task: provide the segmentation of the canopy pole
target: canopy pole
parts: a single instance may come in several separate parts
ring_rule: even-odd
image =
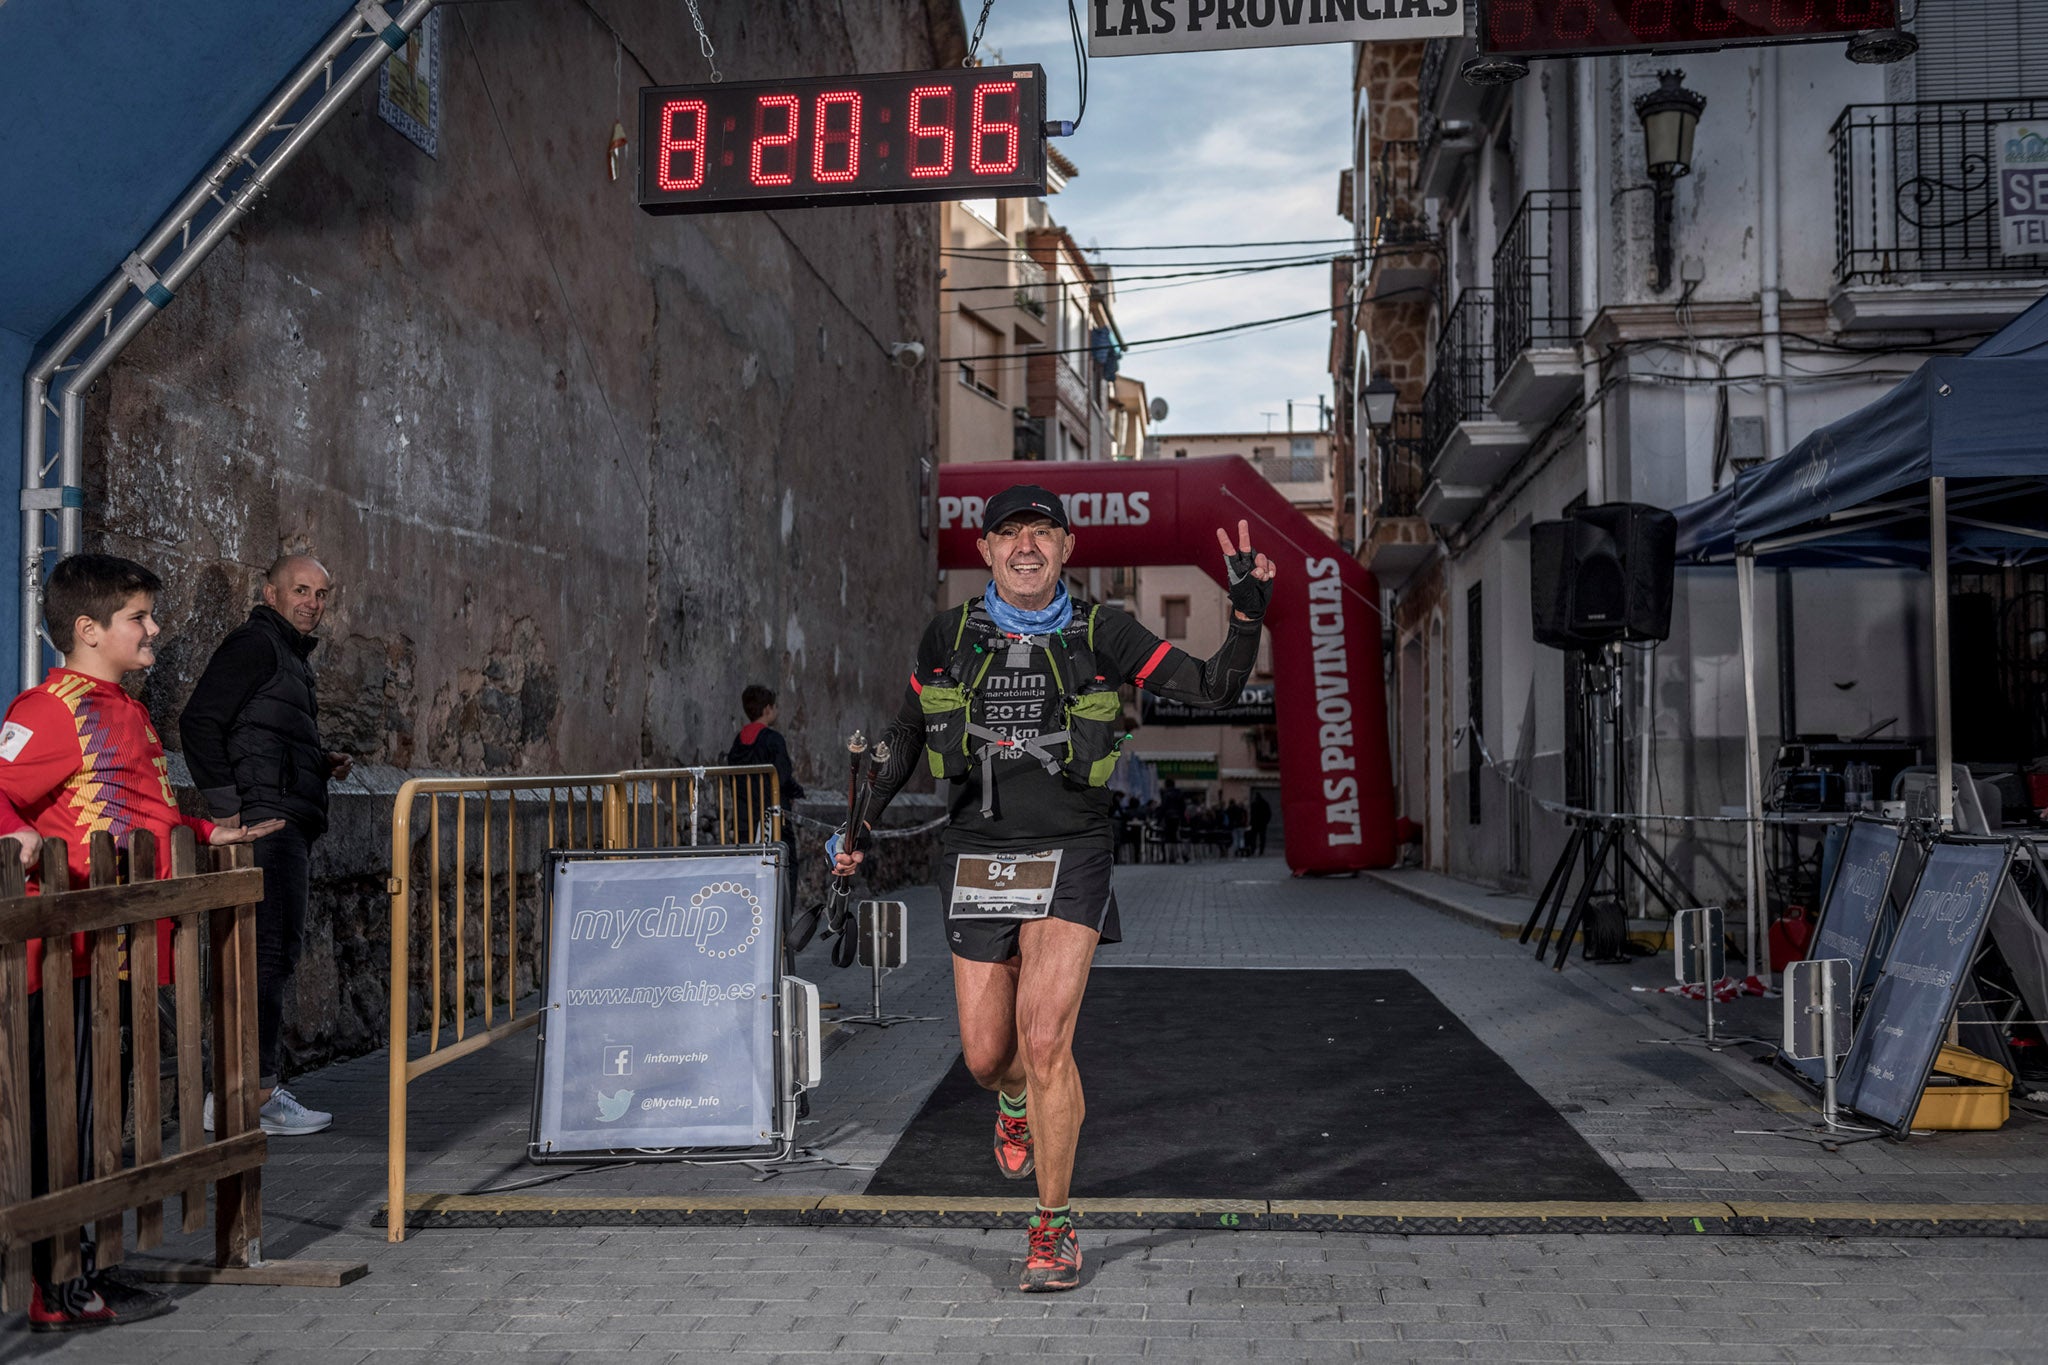
[[[1930,565],[1933,586],[1934,686],[1938,807],[1939,826],[1944,832],[1953,828],[1954,797],[1950,683],[1950,632],[1948,538],[1945,477],[1937,475],[1929,478],[1929,519]]]
[[[1753,550],[1739,551],[1736,561],[1745,708],[1745,806],[1750,821],[1746,824],[1745,951],[1753,970],[1762,980],[1768,972],[1758,966],[1756,951],[1763,938],[1759,931],[1763,915],[1762,894],[1762,861],[1763,845],[1760,743],[1757,722],[1755,648],[1755,566]]]

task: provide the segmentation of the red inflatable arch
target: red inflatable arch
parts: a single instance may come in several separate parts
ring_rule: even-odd
[[[1277,562],[1280,570],[1267,623],[1272,632],[1286,859],[1296,874],[1340,872],[1391,866],[1396,852],[1382,661],[1379,595],[1375,579],[1239,456],[1138,462],[997,463],[941,466],[939,474],[938,563],[946,569],[984,567],[976,549],[986,499],[1014,482],[1037,482],[1062,498],[1076,537],[1072,568],[1191,564],[1225,581],[1214,530],[1249,520],[1254,546]]]

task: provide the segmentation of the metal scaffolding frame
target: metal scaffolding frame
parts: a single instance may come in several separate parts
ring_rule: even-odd
[[[21,688],[37,686],[43,674],[42,585],[53,520],[57,555],[77,552],[82,536],[84,395],[153,316],[172,301],[176,290],[268,190],[275,179],[331,117],[408,38],[438,0],[403,0],[395,13],[379,0],[357,0],[347,16],[269,101],[212,166],[109,277],[56,343],[37,360],[26,376],[23,435],[20,655]],[[58,417],[54,449],[49,420]]]

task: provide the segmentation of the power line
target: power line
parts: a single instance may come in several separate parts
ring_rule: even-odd
[[[1190,332],[1123,342],[1122,349],[1127,352],[1138,347],[1231,333],[1323,316],[1332,316],[1334,310],[1326,305],[1309,311],[1233,324]],[[1069,354],[1091,354],[1097,348],[1090,346],[1036,349],[1021,353],[1022,358]],[[961,356],[941,357],[939,364],[1010,360],[1016,356],[997,353],[985,356]]]
[[[1142,275],[1119,276],[1115,282],[1119,292],[1143,292],[1135,288],[1125,290],[1122,286],[1129,284],[1144,284],[1155,281],[1172,281],[1245,275],[1323,265],[1353,258],[1342,256],[1326,256],[1297,261],[1284,261],[1272,264],[1237,266]],[[1033,287],[1013,281],[980,285],[941,286],[940,293],[983,292]]]
[[[1137,271],[1189,268],[1224,267],[1284,262],[1303,262],[1330,259],[1336,253],[1326,252],[1306,252],[1269,256],[1133,262],[1127,267],[1115,267],[1116,272],[1126,268]],[[940,248],[939,256],[974,261],[1001,262],[1023,254],[1021,249],[996,249]],[[1122,278],[1121,274],[1112,273],[1111,280]]]
[[[1354,244],[1354,238],[1347,236],[1321,239],[1297,239],[1247,242],[1158,244],[1111,246],[1093,246],[1082,248],[1083,254],[1098,254],[1108,252],[1127,252],[1189,250],[1242,250],[1292,246],[1346,246]],[[999,248],[953,248],[954,254],[969,254],[979,251],[995,251],[1006,250]]]

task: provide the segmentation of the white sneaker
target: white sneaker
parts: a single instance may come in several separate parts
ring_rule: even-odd
[[[332,1113],[308,1109],[289,1092],[281,1087],[274,1089],[271,1100],[259,1109],[259,1125],[266,1134],[281,1136],[305,1135],[320,1132],[332,1125]],[[205,1096],[202,1112],[202,1130],[209,1133],[214,1132],[214,1095],[209,1091]]]
[[[309,1109],[300,1103],[292,1093],[280,1086],[274,1089],[270,1100],[261,1107],[258,1114],[260,1128],[267,1134],[275,1136],[307,1135],[323,1131],[332,1125],[332,1113]]]

